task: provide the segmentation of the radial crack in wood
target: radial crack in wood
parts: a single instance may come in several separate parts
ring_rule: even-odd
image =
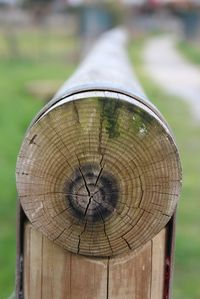
[[[112,256],[133,250],[149,241],[166,225],[173,213],[177,203],[180,190],[181,172],[180,164],[176,146],[166,125],[153,111],[133,98],[117,92],[107,92],[99,91],[78,93],[75,98],[67,98],[55,107],[48,110],[29,129],[22,145],[17,164],[17,187],[23,209],[31,222],[47,237],[66,249],[75,253],[92,256]]]

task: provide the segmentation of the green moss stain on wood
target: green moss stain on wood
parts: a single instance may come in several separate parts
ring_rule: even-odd
[[[105,125],[105,128],[109,138],[116,138],[120,136],[119,125],[118,121],[119,111],[122,105],[122,102],[115,99],[109,98],[99,98],[99,101],[102,108],[101,109],[101,117]]]

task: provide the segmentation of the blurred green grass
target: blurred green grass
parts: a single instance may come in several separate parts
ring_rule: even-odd
[[[32,47],[30,42],[29,47],[29,56],[24,58],[20,57],[16,58],[11,58],[5,57],[4,53],[0,51],[0,143],[0,180],[1,184],[0,191],[0,299],[7,298],[14,288],[15,272],[15,236],[16,226],[15,222],[16,206],[16,200],[17,196],[15,186],[15,167],[17,155],[26,129],[31,120],[35,114],[41,107],[43,103],[26,92],[26,84],[33,80],[61,80],[62,83],[72,72],[75,66],[67,61],[60,61],[56,59],[42,60],[38,61],[35,57],[35,52],[32,52]],[[67,51],[71,46],[71,40],[66,39],[64,44],[63,39],[60,45],[60,49]],[[49,40],[42,48],[42,57],[45,57],[45,48],[49,54]],[[30,40],[31,36],[25,35],[20,38],[26,40],[26,36]],[[1,35],[0,42],[4,39]],[[55,42],[52,38],[51,44]]]
[[[193,120],[188,105],[180,99],[170,96],[165,93],[145,74],[142,63],[142,50],[146,41],[143,39],[131,43],[129,49],[131,61],[135,67],[135,71],[149,98],[158,108],[167,120],[173,131],[179,148],[183,170],[183,187],[181,197],[178,208],[177,223],[176,253],[175,258],[174,291],[174,299],[200,299],[200,286],[199,282],[200,274],[200,239],[199,235],[200,221],[199,213],[200,207],[200,199],[199,201],[200,191],[199,177],[200,171],[200,161],[199,157],[200,149],[200,124],[197,125]]]
[[[77,46],[77,42],[70,37],[50,36],[46,35],[43,41],[44,33],[38,36],[35,32],[24,32],[18,39],[21,53],[19,57],[10,59],[7,50],[8,45],[4,39],[4,36],[0,35],[0,65],[1,69],[0,76],[0,156],[0,180],[1,184],[0,195],[0,298],[5,299],[11,292],[14,286],[15,260],[15,213],[16,208],[15,169],[16,158],[26,129],[32,118],[44,103],[27,93],[25,85],[32,80],[59,80],[64,81],[72,72],[75,66],[67,61],[64,54],[61,60],[56,58]],[[189,112],[188,106],[180,100],[167,95],[154,84],[145,74],[142,67],[141,54],[145,40],[135,40],[130,45],[130,58],[135,67],[136,72],[148,96],[164,115],[174,131],[179,147],[183,165],[184,179],[183,190],[178,211],[178,216],[174,294],[174,299],[200,299],[200,286],[199,282],[200,272],[200,245],[199,232],[200,222],[199,213],[200,203],[199,199],[200,189],[199,179],[200,167],[199,153],[200,149],[200,126],[195,125]]]
[[[178,50],[190,61],[194,64],[200,65],[200,46],[196,44],[182,40],[177,44],[177,46]]]
[[[57,31],[49,29],[46,27],[32,28],[16,30],[13,28],[4,28],[4,29],[0,28],[0,57],[5,58],[19,58],[40,61],[44,62],[44,60],[48,61],[52,58],[57,61],[60,61],[67,58],[68,56],[75,55],[74,49],[76,49],[78,45],[78,39],[74,38],[73,34],[69,34],[63,29]],[[67,40],[67,46],[65,45]]]

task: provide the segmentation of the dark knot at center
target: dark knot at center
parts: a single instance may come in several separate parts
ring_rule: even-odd
[[[97,164],[90,164],[79,167],[75,170],[71,178],[70,177],[71,181],[66,183],[65,190],[67,202],[74,216],[82,220],[87,220],[92,222],[103,221],[115,211],[118,199],[119,193],[117,181],[113,175],[106,171]]]

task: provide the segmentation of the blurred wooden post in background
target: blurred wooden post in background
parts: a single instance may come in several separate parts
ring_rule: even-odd
[[[181,184],[181,168],[177,148],[172,134],[166,122],[160,113],[146,97],[131,69],[125,51],[126,35],[123,30],[117,29],[104,35],[88,57],[73,76],[63,86],[51,101],[40,111],[28,129],[19,154],[16,173],[18,194],[20,199],[17,265],[17,298],[34,299],[57,298],[118,299],[169,299],[172,276],[175,210],[179,196]]]

